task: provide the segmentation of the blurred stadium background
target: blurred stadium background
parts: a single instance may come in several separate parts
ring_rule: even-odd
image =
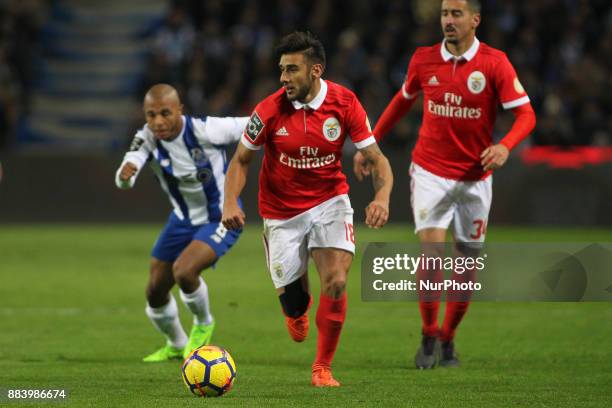
[[[405,1],[333,0],[285,1],[214,0],[202,1],[132,0],[7,0],[0,2],[0,157],[5,171],[0,189],[0,222],[43,221],[160,221],[166,217],[168,205],[147,173],[131,195],[115,191],[111,177],[134,132],[143,122],[140,104],[145,90],[152,84],[163,80],[179,88],[188,112],[197,115],[248,115],[256,102],[278,87],[278,74],[272,50],[277,38],[295,29],[309,29],[322,38],[328,54],[327,78],[355,89],[374,124],[401,82],[414,47],[439,42],[438,1],[425,0]],[[514,1],[484,0],[483,23],[478,32],[479,39],[507,52],[530,96],[539,119],[535,133],[514,152],[508,165],[495,176],[495,194],[490,224],[569,225],[612,226],[612,185],[610,178],[612,167],[612,9],[608,0],[546,0]],[[397,179],[392,206],[392,221],[411,222],[411,216],[405,207],[408,197],[407,166],[420,122],[419,103],[384,142],[384,150],[391,158]],[[355,208],[366,202],[370,186],[356,184],[351,176]],[[495,135],[499,137],[511,126],[513,115],[500,112]],[[248,217],[257,218],[254,188],[245,193]],[[349,160],[352,146],[347,146]]]

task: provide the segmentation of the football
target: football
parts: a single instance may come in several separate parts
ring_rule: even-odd
[[[181,372],[183,380],[190,392],[197,396],[212,397],[218,397],[228,392],[232,386],[236,376],[236,366],[234,361],[230,354],[222,348],[216,346],[208,345],[193,350],[184,361],[181,367]]]

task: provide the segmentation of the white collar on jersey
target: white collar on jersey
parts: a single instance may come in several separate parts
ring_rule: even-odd
[[[480,42],[478,38],[474,37],[474,41],[470,48],[461,56],[457,57],[449,52],[446,47],[446,39],[444,39],[441,45],[441,55],[444,61],[447,62],[454,58],[458,60],[463,59],[469,61],[474,58],[479,48]]]
[[[320,78],[320,90],[318,94],[308,103],[304,104],[296,100],[291,102],[296,110],[302,109],[307,106],[309,108],[313,110],[317,110],[323,103],[325,99],[327,92],[328,87],[325,81]]]

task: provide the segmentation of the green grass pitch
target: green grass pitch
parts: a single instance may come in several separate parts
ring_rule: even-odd
[[[359,256],[355,259],[349,280],[349,309],[346,323],[334,364],[334,374],[344,385],[339,389],[315,389],[310,386],[310,366],[316,347],[316,327],[304,344],[294,344],[286,332],[280,306],[265,268],[259,227],[252,222],[234,249],[218,265],[217,269],[205,271],[217,327],[212,343],[227,348],[236,359],[238,375],[233,391],[221,398],[204,400],[191,396],[181,382],[178,362],[151,365],[139,362],[142,357],[164,343],[144,315],[144,288],[148,273],[149,252],[161,225],[58,226],[1,226],[0,231],[0,389],[68,389],[68,401],[56,406],[161,407],[219,406],[270,407],[275,406],[494,407],[599,407],[612,405],[612,304],[604,303],[473,303],[455,341],[462,358],[462,369],[415,371],[412,358],[420,340],[418,307],[415,303],[365,303],[360,300]],[[611,230],[504,228],[491,226],[488,237],[490,241],[611,241]],[[358,247],[369,241],[414,241],[411,226],[393,225],[379,231],[357,228]],[[2,398],[0,406],[42,406],[40,400],[31,404],[12,402]],[[191,318],[181,304],[181,317],[188,331]],[[311,269],[311,283],[317,283],[315,272]],[[318,283],[312,290],[318,295]]]

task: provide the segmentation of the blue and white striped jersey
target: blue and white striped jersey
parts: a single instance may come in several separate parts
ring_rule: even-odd
[[[123,161],[116,174],[115,181],[117,186],[123,189],[132,188],[142,168],[147,161],[151,161],[152,168],[159,181],[162,188],[167,194],[174,208],[174,213],[182,220],[187,219],[194,225],[220,221],[224,197],[223,191],[227,162],[225,146],[239,141],[249,117],[215,117],[193,118],[183,115],[183,128],[178,137],[169,142],[157,140],[146,125],[136,133],[129,150],[125,155]],[[119,178],[121,168],[126,162],[131,162],[138,168],[138,172],[127,182],[122,182]]]

